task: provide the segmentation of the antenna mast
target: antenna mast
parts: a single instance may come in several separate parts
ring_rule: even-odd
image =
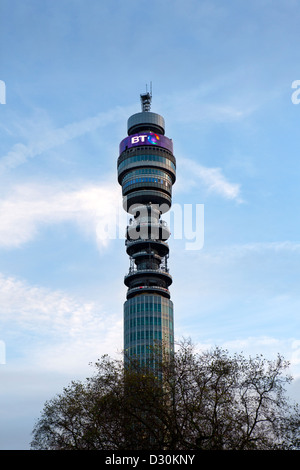
[[[140,95],[141,101],[142,111],[145,112],[149,112],[151,107],[152,93],[152,82],[150,82],[150,94],[147,90],[147,84],[146,87],[146,93]]]

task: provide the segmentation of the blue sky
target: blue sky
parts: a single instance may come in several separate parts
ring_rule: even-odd
[[[0,39],[1,57],[0,78],[6,85],[6,104],[0,104],[0,218],[0,320],[1,328],[0,449],[28,449],[31,431],[44,403],[74,379],[85,378],[93,373],[92,363],[105,353],[118,356],[122,349],[122,311],[126,293],[123,278],[129,267],[123,236],[126,220],[120,216],[121,190],[116,180],[116,163],[119,143],[126,135],[127,117],[140,110],[139,95],[152,80],[153,90],[152,111],[165,116],[167,136],[173,139],[178,178],[173,193],[174,207],[201,205],[204,210],[204,246],[200,249],[187,250],[187,240],[171,236],[169,265],[173,280],[171,291],[175,309],[175,338],[190,337],[201,349],[217,345],[247,355],[261,354],[271,359],[280,353],[291,362],[291,372],[296,379],[290,393],[300,402],[299,264],[300,260],[299,215],[299,140],[300,106],[292,102],[293,82],[300,79],[299,36],[300,4],[298,0],[209,1],[193,0],[137,1],[55,0],[2,0],[0,8]],[[105,237],[105,229],[116,226],[116,237]]]

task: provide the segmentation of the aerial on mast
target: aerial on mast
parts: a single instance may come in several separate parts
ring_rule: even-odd
[[[146,87],[146,93],[140,95],[141,101],[142,111],[144,112],[148,112],[150,111],[152,96],[152,82],[150,82],[150,92],[147,91],[147,84]]]

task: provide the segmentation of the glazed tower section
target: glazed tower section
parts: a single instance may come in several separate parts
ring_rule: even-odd
[[[165,136],[165,125],[163,117],[158,114],[150,112],[151,94],[141,94],[142,111],[131,116],[128,120],[128,136],[120,142],[118,165],[118,181],[122,187],[123,207],[129,213],[130,217],[126,232],[126,250],[130,260],[129,272],[125,276],[124,282],[127,287],[127,299],[124,304],[124,349],[125,359],[138,358],[142,366],[149,363],[154,344],[160,344],[167,354],[172,353],[174,346],[173,308],[169,288],[172,282],[168,267],[169,248],[167,241],[170,235],[168,226],[162,219],[163,214],[170,210],[172,199],[172,187],[176,178],[176,162],[173,152],[173,145],[172,140]]]

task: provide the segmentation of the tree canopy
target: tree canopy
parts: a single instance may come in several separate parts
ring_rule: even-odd
[[[156,367],[141,367],[137,361],[132,361],[124,367],[123,361],[104,356],[94,365],[95,373],[85,381],[74,381],[59,394],[46,403],[33,430],[32,449],[57,450],[215,450],[300,450],[300,416],[298,405],[291,403],[286,394],[286,386],[292,379],[287,372],[289,365],[280,355],[271,361],[259,356],[247,358],[240,354],[231,355],[225,350],[218,348],[198,353],[190,342],[182,342],[171,359],[154,352]]]

